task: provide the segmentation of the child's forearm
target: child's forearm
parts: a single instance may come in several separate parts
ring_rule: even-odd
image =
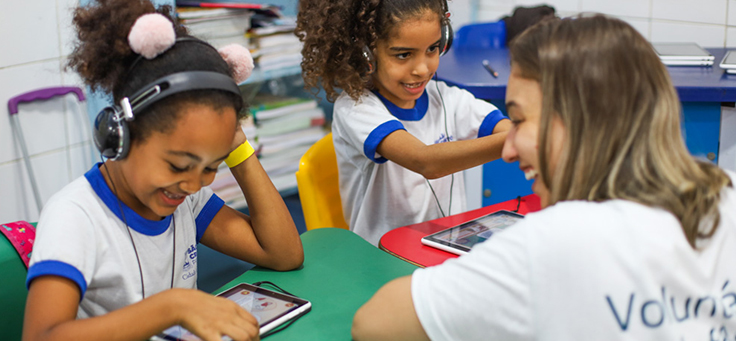
[[[408,169],[420,174],[429,180],[442,177],[492,161],[500,158],[507,132],[503,131],[477,139],[449,142],[430,145],[426,145],[404,130],[399,130],[387,136],[379,146],[377,151],[384,157]],[[499,124],[506,121],[502,120]]]
[[[303,252],[300,238],[292,218],[281,196],[262,167],[255,155],[230,170],[236,179],[248,203],[250,218],[250,224],[257,239],[266,256],[265,260],[268,264],[260,264],[278,270],[289,270],[299,267],[303,261]]]
[[[134,304],[114,311],[101,316],[84,319],[76,319],[76,302],[73,302],[75,308],[70,320],[48,324],[55,316],[53,310],[58,309],[53,303],[58,302],[59,298],[43,297],[43,283],[33,283],[41,285],[30,292],[27,306],[26,323],[23,337],[23,341],[39,340],[143,340],[151,337],[169,327],[177,324],[182,319],[177,315],[183,311],[177,307],[180,292],[171,290],[158,294]]]

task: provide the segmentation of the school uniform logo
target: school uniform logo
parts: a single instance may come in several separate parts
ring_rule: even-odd
[[[446,142],[449,142],[454,140],[453,136],[447,136],[443,133],[441,133],[438,139],[435,140],[435,144]]]
[[[182,270],[183,270],[182,279],[185,280],[196,276],[197,270],[196,263],[197,265],[197,249],[196,245],[192,244],[185,252],[184,263]]]

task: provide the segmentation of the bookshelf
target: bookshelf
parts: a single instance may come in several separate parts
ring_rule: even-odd
[[[276,1],[247,1],[267,5],[279,6],[281,15],[273,18],[270,12],[255,12],[244,10],[218,8],[178,7],[177,12],[183,24],[189,28],[191,34],[209,42],[217,48],[231,43],[242,44],[249,48],[254,56],[256,67],[250,77],[239,86],[251,113],[249,119],[242,123],[244,132],[255,148],[260,161],[276,188],[283,197],[298,193],[295,174],[301,157],[311,145],[326,134],[332,106],[325,101],[320,103],[310,94],[304,90],[301,75],[301,44],[293,33],[297,6],[297,0]],[[245,198],[228,168],[224,164],[219,167],[215,180],[209,187],[229,206],[240,211],[248,207]]]
[[[250,77],[243,83],[240,85],[248,84],[261,83],[273,79],[289,76],[297,75],[301,74],[301,67],[299,65],[278,69],[268,70],[264,71],[259,69],[255,69]]]

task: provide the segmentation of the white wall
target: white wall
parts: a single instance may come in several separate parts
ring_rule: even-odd
[[[70,43],[72,37],[70,8],[76,5],[77,0],[36,0],[32,1],[11,1],[4,4],[4,10],[0,12],[0,48],[0,147],[0,223],[21,220],[37,221],[38,213],[17,138],[12,131],[7,103],[10,98],[25,92],[47,87],[79,85],[79,79],[73,74],[64,72],[63,67],[71,48]],[[43,202],[73,179],[83,174],[91,165],[89,121],[85,106],[79,107],[75,96],[70,95],[49,100],[19,105],[19,118]]]
[[[736,0],[614,0],[551,0],[547,1],[527,0],[479,0],[477,21],[494,21],[505,15],[511,14],[515,6],[533,6],[541,4],[547,4],[555,7],[560,16],[569,16],[584,12],[597,12],[617,17],[628,22],[651,42],[676,42],[693,41],[705,47],[736,47]]]

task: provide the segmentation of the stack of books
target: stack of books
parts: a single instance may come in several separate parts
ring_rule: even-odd
[[[714,62],[714,56],[710,53],[695,43],[653,43],[652,45],[664,64],[670,66],[712,66]]]
[[[191,35],[206,41],[216,48],[235,43],[245,46],[249,46],[249,41],[246,33],[250,26],[253,12],[247,9],[215,8],[185,7],[181,7],[177,9],[177,15],[181,21],[188,29]]]
[[[261,164],[276,188],[282,193],[287,193],[297,188],[295,172],[299,169],[299,162],[304,153],[316,142],[326,134],[324,112],[314,99],[281,96],[259,93],[255,97],[250,105],[251,114],[247,120],[242,123],[242,127],[250,142],[256,150],[256,154]],[[210,186],[220,198],[224,200],[227,205],[236,209],[242,209],[247,205],[238,185],[224,163],[218,171],[215,180]]]
[[[294,33],[296,27],[295,18],[273,18],[257,15],[252,18],[253,27],[248,32],[251,44],[251,51],[254,57],[257,67],[264,71],[299,66],[302,58],[301,54],[302,44]]]

